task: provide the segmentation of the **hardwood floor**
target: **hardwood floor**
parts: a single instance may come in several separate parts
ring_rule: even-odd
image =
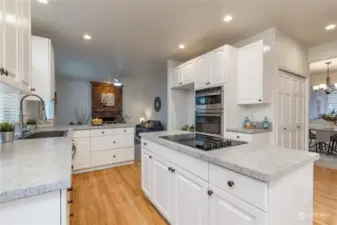
[[[141,168],[139,162],[131,165],[75,175],[73,177],[73,207],[72,211],[74,215],[71,220],[71,225],[169,225],[167,223],[145,197],[141,189]]]
[[[167,223],[145,197],[141,189],[141,185],[140,174],[141,176],[140,162],[131,165],[98,171],[75,175],[73,177],[73,209],[74,217],[72,218],[71,225],[169,225]],[[337,170],[334,170],[321,167],[315,167],[314,176],[314,225],[337,225]]]
[[[322,167],[318,167],[316,166],[314,170],[314,225],[337,225],[337,170],[330,169]]]

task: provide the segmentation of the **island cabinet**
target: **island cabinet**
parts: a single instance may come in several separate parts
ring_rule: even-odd
[[[0,204],[0,224],[7,225],[47,225],[69,225],[70,223],[69,219],[70,215],[69,201],[67,198],[67,190],[59,190],[20,199]]]
[[[171,225],[222,225],[227,224],[234,225],[276,225],[280,224],[295,225],[307,225],[312,224],[313,200],[313,167],[312,163],[276,180],[268,181],[257,180],[253,178],[213,164],[166,147],[157,143],[147,140],[142,137],[141,175],[142,189],[145,195]]]
[[[83,172],[115,166],[123,164],[132,163],[134,159],[134,127],[127,127],[125,128],[111,128],[84,130],[74,130],[73,149],[73,168],[75,173]]]

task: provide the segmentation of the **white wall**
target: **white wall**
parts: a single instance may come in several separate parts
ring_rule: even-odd
[[[55,125],[67,125],[71,122],[77,122],[75,114],[76,109],[81,111],[81,109],[86,110],[91,115],[91,87],[89,82],[83,81],[66,79],[56,77],[56,86],[57,100],[55,110]]]
[[[337,41],[332,41],[334,42],[327,43],[317,46],[310,48],[308,52],[309,52],[309,57],[308,55],[309,61],[310,63],[332,58],[337,57]]]
[[[311,86],[322,84],[326,84],[326,79],[327,73],[325,72],[322,73],[314,74],[311,75]],[[332,83],[337,83],[337,71],[332,71],[334,72],[330,72],[331,83],[334,84]]]
[[[132,116],[130,122],[138,125],[140,117],[145,117],[146,119],[161,120],[165,126],[167,119],[167,109],[166,74],[165,68],[162,74],[158,73],[150,75],[144,75],[140,74],[137,76],[129,76],[121,79],[121,81],[124,85],[123,90],[123,114],[125,115]],[[63,78],[57,77],[56,82],[56,90],[58,99],[56,109],[56,125],[66,125],[71,121],[76,123],[75,109],[86,108],[90,114],[91,112],[91,86],[90,82],[77,80],[70,80]],[[162,101],[162,107],[159,113],[154,111],[154,100],[158,95]]]

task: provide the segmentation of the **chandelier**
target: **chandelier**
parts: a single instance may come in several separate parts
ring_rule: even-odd
[[[327,62],[325,63],[327,66],[327,71],[326,84],[320,84],[312,87],[315,92],[319,91],[323,91],[327,94],[331,94],[330,93],[337,90],[337,83],[333,84],[330,83],[331,79],[329,75],[330,75],[330,66],[331,62]]]

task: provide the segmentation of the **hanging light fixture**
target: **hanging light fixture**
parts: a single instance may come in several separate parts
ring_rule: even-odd
[[[331,82],[330,73],[330,66],[331,62],[327,62],[325,63],[327,66],[327,71],[326,84],[322,84],[314,86],[313,85],[313,89],[315,92],[320,91],[324,91],[326,94],[330,94],[331,92],[336,91],[337,87],[337,83],[333,84],[329,83]]]

